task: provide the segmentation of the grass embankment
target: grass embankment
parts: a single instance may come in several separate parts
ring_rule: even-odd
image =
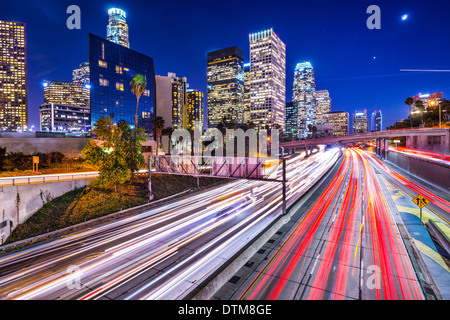
[[[114,188],[106,189],[99,187],[92,183],[87,187],[69,192],[47,203],[24,223],[18,226],[9,238],[8,243],[10,243],[80,223],[126,209],[148,203],[148,184],[147,175],[137,175],[134,183],[129,182],[119,187],[119,193],[114,193]],[[196,178],[188,176],[162,175],[152,174],[152,190],[156,200],[164,198],[198,186]],[[212,185],[224,182],[224,179],[212,178],[200,178],[200,186]]]

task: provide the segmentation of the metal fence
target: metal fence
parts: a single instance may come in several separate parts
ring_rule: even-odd
[[[7,187],[21,185],[38,184],[47,183],[76,180],[93,179],[98,176],[98,172],[89,172],[85,173],[75,173],[54,175],[28,176],[20,176],[4,178],[0,178],[0,187]]]

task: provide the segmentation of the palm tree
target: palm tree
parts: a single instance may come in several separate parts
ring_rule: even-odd
[[[131,89],[132,93],[136,95],[137,101],[135,117],[135,133],[137,133],[138,119],[138,111],[139,101],[142,95],[145,92],[147,83],[146,77],[140,74],[136,74],[133,78],[131,82],[130,81]]]
[[[409,106],[409,114],[411,114],[411,107],[414,102],[414,99],[412,97],[408,97],[405,101],[404,103]],[[411,116],[409,116],[410,120],[411,127],[412,129],[412,121]]]
[[[155,117],[153,122],[155,130],[157,144],[156,151],[156,155],[158,155],[158,152],[159,146],[161,143],[161,138],[162,132],[165,126],[165,121],[162,117],[158,116],[156,117]]]

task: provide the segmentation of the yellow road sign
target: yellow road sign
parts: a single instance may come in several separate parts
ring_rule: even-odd
[[[430,203],[430,201],[426,199],[426,198],[421,195],[418,195],[417,197],[412,200],[419,208],[423,208],[424,207]]]

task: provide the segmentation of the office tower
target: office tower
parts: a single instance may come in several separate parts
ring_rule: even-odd
[[[382,123],[382,115],[381,110],[377,110],[379,111],[374,111],[371,116],[371,131],[381,131],[383,130]]]
[[[175,73],[170,73],[167,75],[171,78],[172,86],[172,125],[173,129],[182,129],[187,127],[187,122],[186,97],[186,92],[188,87],[187,78],[185,77],[177,77]]]
[[[90,83],[90,71],[89,64],[88,62],[84,62],[79,65],[79,68],[73,70],[72,74],[72,78],[73,82],[78,83],[86,84]]]
[[[251,123],[250,102],[250,63],[246,63],[245,65],[244,63],[244,124],[250,125],[249,124]]]
[[[280,127],[283,132],[285,131],[286,69],[286,46],[272,29],[256,33],[249,34],[250,46],[250,104],[251,120],[254,124],[256,129],[268,127]]]
[[[322,125],[323,123],[323,114],[331,112],[331,98],[330,98],[328,90],[317,90],[315,93],[315,99],[317,115],[317,125]]]
[[[59,81],[44,81],[43,85],[44,87],[44,103],[52,103],[68,105],[73,106],[80,106],[89,107],[90,103],[90,86],[87,84]]]
[[[165,127],[173,127],[172,120],[172,103],[173,105],[172,98],[172,78],[168,76],[155,75],[155,81],[156,103],[156,116],[162,117],[165,121]]]
[[[297,108],[298,110],[298,135],[301,137],[307,137],[309,130],[309,125],[317,125],[317,114],[315,98],[315,92],[316,88],[315,81],[314,70],[310,62],[305,62],[301,63],[298,63],[294,72],[294,76],[292,100]]]
[[[353,115],[353,133],[361,133],[368,132],[368,125],[367,110],[363,110],[365,111],[356,111]]]
[[[143,127],[150,137],[154,137],[153,127],[154,103],[154,67],[153,58],[149,57],[145,55],[92,34],[89,34],[89,56],[91,95],[91,122],[93,126],[100,117],[111,116],[116,123],[122,120],[134,128],[137,98],[132,92],[130,83],[135,75],[140,74],[146,78],[147,82],[146,90],[139,100],[138,117],[138,126]]]
[[[89,133],[91,128],[90,117],[90,85],[81,83],[57,81],[46,81],[43,83],[44,89],[44,103],[39,107],[40,115],[40,131],[72,133]]]
[[[286,135],[290,136],[291,137],[297,137],[297,132],[298,126],[297,128],[298,116],[298,109],[294,104],[293,102],[287,102],[286,105],[286,114],[285,118],[286,122],[286,132],[285,130]]]
[[[28,104],[27,81],[27,57],[26,34],[26,27],[25,23],[4,21],[0,20],[0,130],[5,131],[21,131],[26,130],[28,119]]]
[[[239,48],[235,46],[227,48],[213,51],[207,53],[207,95],[208,117],[208,126],[213,127],[223,122],[226,123],[239,124],[244,122],[244,71],[243,67],[244,61],[244,52]]]
[[[349,134],[349,116],[348,112],[338,111],[334,111],[336,112],[331,112],[323,114],[323,125],[332,127],[332,132],[334,136],[347,135]]]
[[[128,48],[130,47],[129,40],[129,30],[128,26],[126,22],[126,12],[117,8],[113,8],[108,10],[109,19],[109,23],[107,26],[107,40],[120,45],[124,46]]]
[[[204,97],[203,93],[197,90],[187,90],[186,95],[186,105],[187,121],[185,129],[190,129],[194,130],[195,126],[195,121],[201,121],[201,128],[203,128],[204,118]]]

